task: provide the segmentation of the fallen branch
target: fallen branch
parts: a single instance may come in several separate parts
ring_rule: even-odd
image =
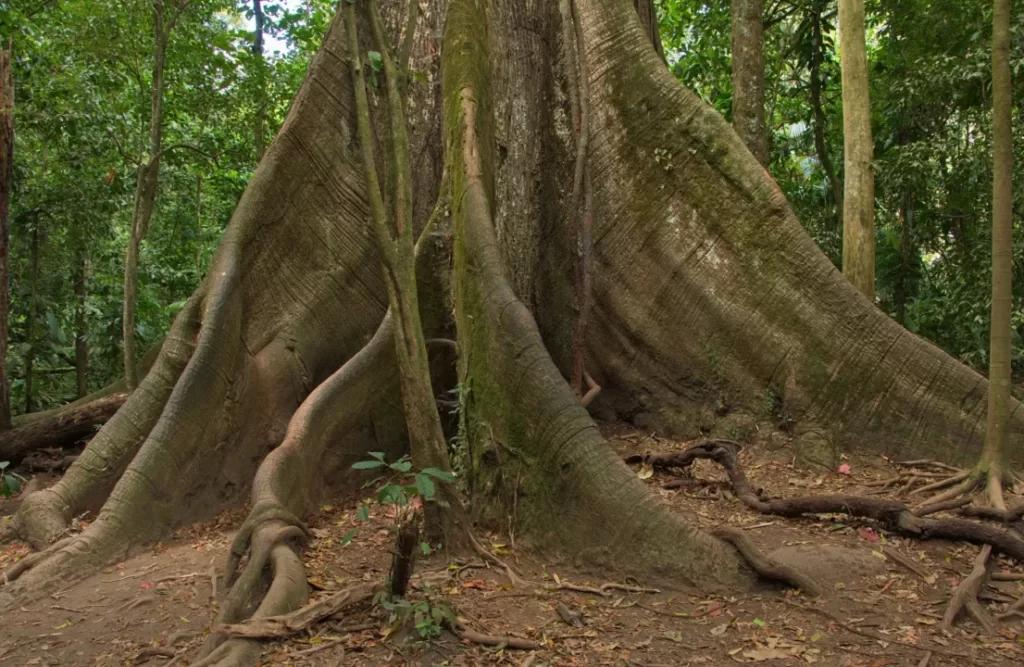
[[[454,629],[454,633],[462,640],[468,642],[485,646],[510,648],[508,649],[531,651],[544,649],[542,645],[528,640],[506,635],[502,636],[495,636],[483,634],[469,628],[463,623],[459,622]]]
[[[229,637],[240,637],[256,639],[283,638],[298,634],[322,620],[335,615],[344,609],[372,598],[382,587],[376,583],[365,583],[345,588],[331,596],[285,615],[250,619],[242,623],[234,624],[222,624],[214,626],[213,631]]]

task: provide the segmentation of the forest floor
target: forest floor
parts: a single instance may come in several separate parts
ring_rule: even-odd
[[[289,641],[267,642],[263,660],[266,665],[509,665],[526,667],[592,665],[646,666],[666,665],[813,664],[856,667],[1024,664],[1024,622],[1003,625],[998,636],[985,636],[973,621],[961,618],[951,634],[940,630],[941,617],[954,586],[971,570],[977,547],[936,541],[919,542],[894,536],[867,523],[825,519],[793,521],[758,515],[707,482],[726,481],[722,470],[708,461],[697,461],[692,482],[675,491],[659,488],[678,477],[635,467],[666,503],[708,530],[724,522],[743,529],[765,552],[779,549],[816,550],[805,566],[831,588],[821,602],[781,589],[741,595],[701,595],[681,590],[634,594],[612,591],[606,596],[557,588],[558,583],[595,587],[608,583],[562,562],[540,562],[517,550],[507,536],[486,538],[493,551],[515,566],[529,584],[512,587],[504,574],[471,560],[438,589],[470,627],[487,634],[527,638],[545,646],[544,650],[527,652],[465,644],[448,634],[427,642],[414,641],[402,632],[390,634],[384,611],[366,604]],[[204,524],[193,526],[82,582],[18,609],[0,609],[0,667],[38,665],[188,665],[209,628],[218,602],[212,574],[221,570],[232,534],[247,512],[241,507]],[[314,538],[303,555],[316,597],[361,581],[380,581],[387,575],[393,538],[387,517],[377,510],[367,523],[356,520],[357,497],[326,500],[309,520]],[[894,476],[894,465],[879,457],[848,457],[849,475],[794,469],[790,447],[747,446],[741,456],[750,479],[774,496],[865,492],[865,483]],[[602,428],[622,455],[682,449],[686,444],[656,438],[618,424]],[[981,597],[996,613],[1024,593],[1023,582],[994,582]],[[0,572],[29,551],[17,543],[0,551]],[[437,555],[418,561],[418,572],[453,568]],[[559,603],[582,616],[582,627],[570,627],[558,616]],[[16,507],[16,498],[0,506],[0,522]],[[361,529],[349,545],[339,546],[342,538],[356,525]]]

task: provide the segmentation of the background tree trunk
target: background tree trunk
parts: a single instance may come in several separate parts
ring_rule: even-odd
[[[10,196],[13,174],[13,153],[14,125],[13,121],[14,93],[11,70],[12,50],[0,48],[0,431],[9,429],[11,425],[10,393],[6,369],[6,357],[8,337],[9,307],[9,226]]]
[[[36,214],[31,234],[31,244],[29,273],[30,287],[29,302],[26,317],[26,337],[27,349],[24,362],[25,368],[24,388],[25,394],[25,413],[31,413],[33,409],[33,388],[34,364],[36,348],[35,333],[37,313],[39,258],[39,216]]]
[[[732,29],[732,122],[737,133],[761,164],[766,167],[769,160],[765,113],[764,45],[763,30],[763,0],[733,0],[731,5]]]
[[[843,274],[863,294],[873,302],[875,294],[874,180],[872,163],[873,157],[869,88],[865,36],[865,11],[864,0],[839,0],[839,22],[842,76],[844,131],[845,191],[844,199]]]
[[[163,127],[163,83],[168,37],[174,22],[165,22],[164,0],[153,0],[154,18],[154,49],[152,69],[151,112],[149,131],[149,149],[145,159],[139,170],[135,192],[133,213],[129,243],[125,263],[123,310],[122,314],[123,336],[123,352],[126,383],[129,393],[138,386],[139,379],[136,370],[135,322],[138,263],[141,243],[147,232],[154,212],[158,189]]]
[[[654,0],[634,0],[634,7],[647,34],[647,35],[659,56],[664,60],[664,51],[659,30],[659,23],[656,6]]]
[[[812,14],[812,48],[810,66],[810,94],[814,121],[813,128],[816,153],[831,187],[835,209],[836,230],[842,226],[844,203],[843,183],[837,174],[826,141],[826,116],[823,103],[822,63],[825,50],[822,32],[822,15],[827,5],[827,0],[814,0],[811,10]]]
[[[995,0],[994,11],[992,58],[993,80],[993,172],[994,178],[992,240],[992,290],[989,374],[990,384],[986,438],[983,466],[988,465],[990,476],[1000,476],[1007,468],[1010,399],[1011,393],[1012,238],[1012,173],[1013,165],[1012,142],[1010,47],[1010,0]]]
[[[74,271],[75,317],[75,356],[76,388],[77,398],[81,399],[88,394],[87,384],[88,362],[88,323],[86,311],[87,301],[88,255],[84,239],[79,239],[80,246],[77,253]]]
[[[265,140],[264,136],[266,105],[264,39],[264,17],[261,0],[253,0],[254,21],[255,25],[254,30],[253,53],[255,61],[257,89],[256,104],[256,110],[254,122],[254,136],[255,150],[257,162],[261,159],[265,149]]]

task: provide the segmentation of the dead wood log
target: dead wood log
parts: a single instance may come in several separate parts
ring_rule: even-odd
[[[42,449],[68,447],[95,434],[98,427],[110,419],[125,402],[127,394],[119,393],[102,398],[72,410],[55,414],[50,418],[19,426],[0,434],[0,461],[9,461],[15,465],[31,452]]]

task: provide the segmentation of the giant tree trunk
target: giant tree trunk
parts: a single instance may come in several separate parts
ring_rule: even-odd
[[[991,386],[989,394],[987,431],[983,464],[990,477],[1000,477],[1008,468],[1009,442],[1009,418],[1011,405],[1012,225],[1013,199],[1012,186],[1013,155],[1010,53],[1010,0],[995,0],[992,55],[993,81],[993,174],[994,178],[992,240],[992,288],[989,379]]]
[[[31,235],[29,274],[30,288],[29,300],[26,318],[26,326],[25,333],[27,345],[24,362],[25,372],[24,384],[25,398],[25,413],[31,413],[33,409],[34,389],[33,385],[34,375],[34,366],[36,351],[36,330],[40,250],[39,216],[35,215]]]
[[[439,197],[452,203],[418,258],[419,306],[426,338],[456,338],[461,439],[476,520],[507,526],[513,507],[520,543],[626,574],[709,588],[750,586],[752,578],[733,548],[665,509],[609,447],[565,379],[571,362],[575,238],[569,234],[578,148],[573,130],[573,71],[586,72],[591,113],[589,153],[593,185],[593,310],[586,333],[588,368],[605,389],[594,406],[610,416],[640,417],[683,436],[697,433],[725,411],[750,413],[773,390],[794,418],[816,424],[846,450],[967,460],[982,449],[987,384],[983,378],[896,324],[842,278],[796,220],[781,192],[724,119],[681,85],[664,66],[630,0],[573,0],[555,4],[522,0],[428,0],[413,48],[414,65],[430,82],[410,85],[410,155],[416,156],[413,225],[420,231]],[[78,512],[98,510],[94,523],[0,593],[0,606],[119,558],[133,545],[251,495],[254,510],[232,547],[232,570],[247,551],[251,555],[221,612],[227,619],[258,603],[257,616],[287,612],[308,594],[297,553],[286,543],[326,487],[356,483],[347,468],[371,448],[396,453],[406,449],[388,299],[371,228],[344,24],[336,17],[278,136],[272,141],[229,225],[204,282],[178,318],[152,371],[56,486],[27,497],[17,517],[20,531],[38,547],[54,542]],[[391,35],[399,33],[406,1],[381,6]],[[238,639],[216,649],[251,657],[258,647]],[[1017,410],[1010,425],[1013,438],[1024,433],[1024,414]],[[262,585],[265,564],[274,575],[269,589]],[[434,391],[455,388],[436,376]],[[445,165],[450,183],[439,195]]]
[[[839,20],[843,99],[845,179],[843,210],[843,273],[851,283],[869,299],[875,300],[875,253],[873,153],[865,33],[865,13],[864,0],[839,0]]]
[[[6,369],[6,358],[8,335],[9,307],[9,223],[10,195],[13,177],[13,153],[14,127],[13,118],[14,94],[11,76],[11,51],[0,48],[0,432],[11,427],[10,395]]]
[[[765,114],[765,101],[763,0],[733,0],[731,5],[732,27],[732,117],[734,129],[760,163],[767,166],[769,158]]]

